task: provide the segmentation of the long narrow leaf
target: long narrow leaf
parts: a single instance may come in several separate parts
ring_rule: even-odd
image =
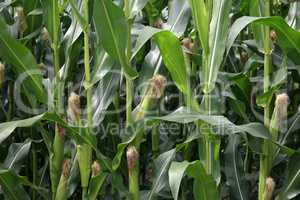
[[[2,18],[0,18],[0,57],[6,62],[11,65],[14,72],[18,75],[24,76],[25,80],[25,87],[27,91],[32,91],[37,98],[40,102],[46,102],[46,97],[42,82],[42,73],[40,72],[35,59],[31,52],[23,45],[17,41],[17,40],[10,36],[9,32],[7,30],[7,26]]]
[[[178,39],[175,35],[168,31],[164,31],[159,33],[155,35],[155,39],[157,43],[161,53],[163,60],[173,79],[176,85],[180,90],[182,92],[186,94],[189,90],[188,86],[187,73],[186,65],[184,56],[180,43]]]
[[[160,192],[167,183],[167,178],[169,167],[175,156],[176,152],[175,148],[171,150],[166,152],[162,154],[156,159],[154,163],[156,172],[154,176],[154,180],[153,182],[151,191],[148,193],[147,198],[149,200],[153,200],[156,195],[156,194]]]
[[[185,172],[189,177],[196,179],[194,181],[194,195],[195,199],[200,200],[220,199],[218,198],[219,194],[216,183],[213,178],[212,176],[207,175],[205,170],[200,161],[195,161],[190,163],[186,161],[182,162],[173,162],[171,165],[169,172],[169,181],[173,197],[176,200],[178,199],[179,188],[183,177],[184,177]]]
[[[248,187],[247,182],[245,178],[245,173],[243,173],[243,164],[241,156],[239,151],[238,150],[238,146],[240,143],[240,136],[238,135],[233,135],[228,138],[229,142],[227,145],[225,152],[225,172],[231,191],[231,192],[236,199],[246,200],[249,199]]]
[[[129,64],[129,60],[126,53],[129,30],[127,22],[123,12],[121,8],[120,8],[111,1],[107,0],[97,0],[94,5],[95,5],[94,15],[93,16],[97,34],[100,41],[107,53],[115,59],[118,60],[127,76],[133,79],[138,76],[137,72]]]
[[[207,93],[211,92],[214,89],[219,69],[223,60],[224,54],[226,47],[226,41],[228,36],[229,28],[229,24],[230,20],[229,15],[231,9],[232,1],[230,0],[214,0],[212,18],[210,25],[209,40],[209,47],[210,51],[207,66],[204,66],[203,74],[204,80],[204,92]]]
[[[295,154],[295,155],[291,157],[287,168],[287,176],[283,186],[280,192],[279,197],[278,199],[281,200],[292,199],[298,195],[300,194],[300,170],[300,157],[298,153]]]
[[[241,31],[242,30],[250,24],[252,23],[256,23],[270,26],[275,29],[278,37],[278,43],[288,56],[290,58],[296,63],[294,64],[300,64],[299,56],[300,54],[300,45],[299,47],[300,39],[300,33],[290,27],[289,26],[281,17],[264,17],[266,18],[258,17],[250,17],[246,16],[240,18],[232,25],[228,39],[227,44],[227,51],[231,48],[235,40]]]
[[[191,112],[188,108],[182,107],[172,113],[168,115],[161,117],[151,117],[150,119],[162,120],[167,121],[180,123],[184,123],[184,124],[198,121],[199,120],[203,121],[208,124],[209,124],[215,129],[215,133],[221,135],[229,135],[242,132],[246,132],[252,135],[252,136],[266,139],[270,139],[270,135],[268,131],[262,124],[258,123],[251,123],[243,125],[236,125],[223,116],[215,115],[207,116],[209,115],[203,115],[195,112]]]
[[[209,17],[207,12],[206,7],[204,0],[189,0],[190,6],[192,10],[193,16],[198,33],[200,39],[201,45],[204,51],[207,55],[209,52],[209,39],[208,41],[209,35]]]
[[[58,40],[58,38],[55,38],[55,35],[58,35],[60,29],[59,10],[59,1],[53,0],[44,0],[42,1],[41,1],[43,8],[44,15],[43,15],[45,19],[44,18],[44,22],[46,25],[47,31],[48,31],[52,40]]]

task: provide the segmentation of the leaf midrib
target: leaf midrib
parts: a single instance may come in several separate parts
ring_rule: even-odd
[[[1,37],[0,38],[1,40],[8,49],[12,54],[13,56],[17,61],[26,74],[29,75],[29,76],[34,83],[37,87],[38,88],[42,91],[42,88],[40,88],[38,83],[37,83],[35,79],[31,74],[27,72],[26,66],[23,64],[19,58],[15,53],[10,47],[6,41]]]
[[[113,41],[116,51],[117,55],[119,59],[120,64],[124,66],[122,67],[126,67],[124,65],[126,64],[123,62],[121,54],[118,48],[117,42],[115,34],[113,30],[112,24],[110,19],[106,5],[103,0],[100,0],[101,3],[103,7],[105,14],[105,16],[107,20],[109,27],[109,29],[112,35]]]
[[[22,146],[20,147],[22,148],[19,148],[13,159],[8,167],[8,169],[12,169],[11,168],[17,158],[19,153],[26,147],[27,144],[28,146],[28,143],[27,143]]]
[[[213,45],[212,55],[210,57],[210,63],[208,71],[209,70],[208,84],[210,84],[213,70],[213,67],[215,62],[215,58],[214,58],[215,56],[217,43],[220,29],[220,25],[219,25],[221,17],[221,12],[224,6],[224,0],[221,0],[223,1],[219,4],[221,4],[219,9],[218,16],[216,24],[217,24],[216,35],[214,38]]]

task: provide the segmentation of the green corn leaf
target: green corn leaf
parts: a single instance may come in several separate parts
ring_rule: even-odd
[[[209,51],[209,39],[208,41],[209,35],[209,18],[204,0],[189,0],[189,3],[192,10],[193,16],[199,37],[203,51],[207,53],[205,54],[208,55]]]
[[[144,8],[149,1],[150,0],[130,0],[129,3],[129,8],[130,14],[129,18],[132,19]]]
[[[299,194],[300,194],[300,170],[300,157],[298,153],[297,153],[291,157],[287,168],[287,175],[283,186],[279,193],[278,200],[282,200],[293,199]]]
[[[30,50],[20,43],[9,34],[7,26],[2,18],[0,18],[0,57],[6,62],[11,65],[14,72],[18,75],[21,75],[25,77],[24,84],[26,91],[30,91],[34,94],[38,101],[42,102],[46,102],[46,97],[42,82],[42,74],[38,67],[35,59]],[[27,93],[28,97],[31,93]]]
[[[63,71],[62,76],[62,80],[65,81],[69,75],[70,73],[71,66],[75,65],[77,60],[75,59],[80,55],[81,49],[82,51],[81,41],[79,38],[82,33],[82,30],[81,25],[77,19],[76,15],[72,15],[72,21],[67,31],[64,35],[63,40],[63,47],[65,55],[66,58],[64,67],[62,69]],[[83,3],[82,0],[78,0],[76,4],[74,5],[79,11],[82,10]]]
[[[27,16],[26,18],[26,22],[27,22],[28,28],[25,32],[29,31],[28,32],[28,34],[29,34],[39,29],[42,24],[42,17],[39,15],[43,14],[41,9],[40,6],[40,1],[38,0],[33,0],[31,1],[27,1],[24,5],[24,11]]]
[[[226,47],[226,41],[228,36],[229,28],[229,24],[230,20],[229,15],[231,9],[232,1],[230,0],[214,0],[214,4],[212,15],[212,19],[210,24],[209,41],[209,49],[210,49],[208,61],[204,67],[203,71],[204,83],[204,90],[203,88],[204,93],[210,93],[214,88],[217,77],[221,64],[223,60],[224,54]]]
[[[7,169],[15,171],[17,173],[19,172],[25,159],[27,156],[30,150],[32,141],[29,139],[28,139],[22,143],[13,143],[10,145],[8,153],[3,163],[3,167]]]
[[[112,166],[113,170],[117,170],[120,165],[123,154],[127,146],[135,140],[141,134],[143,134],[144,127],[142,123],[136,122],[138,123],[135,123],[130,127],[127,128],[126,134],[130,133],[130,136],[125,139],[124,140],[123,142],[118,144],[117,148],[117,152],[112,162]]]
[[[265,31],[263,26],[258,24],[252,24],[251,27],[253,32],[254,38],[258,46],[259,50],[263,51],[264,47],[264,45]],[[249,11],[251,16],[256,17],[263,17],[265,16],[264,11],[266,10],[265,8],[265,4],[263,0],[251,0],[251,4],[250,9]]]
[[[129,29],[126,19],[123,12],[121,8],[120,8],[111,1],[107,0],[97,0],[94,5],[95,9],[94,16],[93,14],[97,36],[107,53],[119,62],[123,68],[126,75],[132,79],[136,78],[139,74],[131,67],[127,58],[126,50],[128,41]]]
[[[179,41],[177,37],[172,33],[168,31],[163,31],[165,32],[160,32],[154,36],[157,43],[161,53],[164,62],[174,81],[176,85],[182,93],[187,94],[189,89],[188,87],[187,70],[184,55]]]
[[[88,195],[90,200],[96,200],[97,198],[97,196],[101,188],[101,187],[105,181],[108,175],[108,173],[100,173],[100,174],[94,177],[91,177],[90,183],[89,184],[89,188]]]
[[[43,188],[38,187],[35,185],[29,182],[26,177],[23,177],[16,174],[9,170],[1,169],[0,170],[0,185],[8,199],[17,200],[23,199],[28,200],[30,199],[29,195],[26,192],[23,187],[24,186],[28,186],[35,190],[37,190],[45,199],[47,196],[47,190]]]
[[[290,59],[292,59],[295,64],[299,64],[300,64],[300,58],[299,60],[300,52],[300,45],[299,47],[300,39],[300,33],[293,29],[285,22],[283,18],[275,16],[273,17],[250,17],[246,16],[238,19],[235,22],[232,26],[230,30],[230,33],[227,42],[227,51],[231,48],[235,40],[241,31],[250,24],[255,23],[265,25],[272,27],[276,31],[278,39],[278,44],[285,52]],[[299,67],[298,65],[296,66]]]
[[[59,35],[60,28],[59,3],[59,1],[55,0],[43,0],[41,2],[43,9],[44,15],[43,13],[44,18],[44,22],[51,38],[53,42],[56,41],[56,43],[60,39],[55,37]]]
[[[263,125],[264,124],[256,123],[251,123],[243,125],[236,125],[227,119],[226,117],[218,115],[203,115],[196,112],[192,112],[189,108],[181,107],[172,113],[168,115],[161,117],[152,117],[148,119],[150,119],[167,121],[186,124],[200,120],[208,124],[212,126],[215,130],[215,134],[224,135],[230,135],[242,132],[246,132],[255,137],[263,138],[266,139],[270,139],[270,135],[268,131]]]
[[[13,133],[16,128],[29,127],[33,126],[34,124],[43,120],[47,121],[48,122],[55,122],[61,127],[65,129],[68,136],[72,138],[79,144],[85,143],[92,147],[96,154],[99,159],[101,165],[105,169],[112,171],[111,161],[101,153],[97,147],[95,142],[90,134],[87,130],[86,128],[80,128],[71,126],[62,119],[55,113],[43,113],[43,114],[35,116],[31,118],[21,120],[2,123],[0,125],[0,144],[8,137]]]
[[[245,200],[249,199],[249,195],[247,181],[245,178],[245,174],[243,170],[243,161],[240,153],[238,147],[241,141],[241,136],[237,135],[233,135],[228,138],[228,143],[225,152],[225,172],[231,191],[236,200],[237,199]]]
[[[72,10],[74,14],[75,17],[79,23],[82,29],[85,30],[87,27],[88,29],[88,23],[80,13],[79,9],[77,7],[75,0],[71,0],[69,1],[72,8]]]
[[[172,194],[174,199],[177,200],[178,198],[179,190],[181,182],[185,174],[189,177],[193,178],[194,180],[194,195],[195,199],[200,200],[204,200],[219,199],[219,194],[216,183],[213,178],[212,176],[207,175],[205,170],[200,161],[189,162],[185,161],[183,162],[173,162],[169,170],[169,182]]]
[[[160,32],[164,31],[166,30],[161,29],[153,28],[155,27],[146,26],[139,32],[138,37],[135,46],[132,51],[133,51],[133,53],[131,59],[132,60],[147,42],[148,41],[155,35]]]
[[[18,127],[27,127],[31,126],[35,123],[40,120],[44,117],[44,114],[43,114],[27,119],[21,120],[8,122],[2,123],[0,125],[0,143],[1,143],[8,137],[9,137],[12,132]]]
[[[154,177],[153,185],[152,183],[152,188],[148,194],[147,195],[147,199],[150,200],[154,199],[157,193],[159,193],[161,190],[167,183],[167,174],[171,163],[174,159],[175,158],[176,150],[174,149],[172,149],[158,156],[158,157],[154,162],[155,173],[153,179]]]

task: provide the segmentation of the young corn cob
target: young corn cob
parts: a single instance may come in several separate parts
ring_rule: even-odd
[[[289,101],[289,98],[287,94],[283,93],[284,94],[278,94],[276,98],[274,111],[270,122],[270,132],[274,141],[276,141],[278,140],[278,136],[280,129],[284,129],[285,127],[287,112],[288,105]],[[270,155],[273,155],[277,148],[274,144],[270,144]],[[273,156],[269,156],[271,160],[269,161],[271,165],[271,161],[272,162],[274,158]]]
[[[275,188],[275,183],[273,179],[274,178],[268,177],[266,180],[266,186],[264,196],[264,200],[272,200],[273,193]]]
[[[55,200],[66,200],[67,198],[68,185],[68,181],[70,174],[71,167],[72,165],[72,161],[70,159],[66,159],[63,164],[62,172],[59,183],[56,194]]]
[[[55,192],[59,183],[63,161],[64,153],[63,155],[64,149],[64,138],[65,130],[56,124],[55,127],[56,133],[54,137],[53,148],[53,153],[50,159],[51,164],[50,167],[50,173],[52,184],[52,189],[54,192],[54,196],[55,194]]]
[[[139,108],[136,114],[135,119],[136,120],[142,120],[145,115],[151,108],[152,106],[156,104],[163,94],[166,83],[167,82],[164,76],[160,75],[154,75],[150,81],[150,82],[145,94],[139,106]],[[140,141],[142,140],[143,135],[141,134],[140,136],[136,138],[132,145],[128,148],[127,153],[127,161],[129,173],[129,189],[132,195],[133,199],[134,200],[138,200],[140,196],[139,191],[139,154],[138,150],[140,145]]]
[[[80,96],[73,92],[70,96],[68,100],[68,106],[69,116],[72,121],[76,123],[79,123],[80,119]]]
[[[87,198],[86,195],[90,177],[91,167],[90,165],[92,157],[92,150],[90,146],[86,144],[78,144],[77,147],[78,162],[80,171],[81,181],[81,186],[83,190],[83,194],[84,198]],[[68,100],[68,107],[69,113],[71,120],[75,122],[79,126],[81,126],[81,119],[80,114],[81,116],[80,105],[80,96],[72,92]]]
[[[270,123],[270,127],[269,127],[273,142],[278,140],[278,135],[280,128],[283,124],[287,115],[287,110],[289,99],[288,95],[284,93],[282,94],[277,95],[275,103],[275,107],[272,116]],[[278,147],[270,141],[265,141],[263,145],[263,153],[264,151],[263,163],[262,168],[260,170],[264,172],[264,176],[266,177],[264,186],[265,187],[261,188],[263,195],[268,193],[269,194],[271,193],[267,191],[270,190],[266,184],[268,180],[269,184],[271,179],[267,180],[267,176],[269,175],[272,165],[272,163]],[[264,200],[266,199],[268,198],[264,198]]]
[[[97,161],[94,161],[91,167],[92,171],[91,179],[90,181],[88,195],[88,199],[91,200],[96,200],[99,192],[105,180],[106,176],[106,174],[102,172],[102,169],[100,165]]]
[[[270,128],[272,135],[273,139],[275,139],[276,140],[278,136],[278,132],[280,128],[284,128],[283,126],[285,121],[286,121],[285,119],[287,115],[287,109],[289,101],[289,98],[287,94],[283,93],[284,94],[278,94],[276,98],[274,111],[272,116],[270,124]]]
[[[95,177],[101,173],[101,168],[100,164],[96,161],[94,161],[91,167],[92,171],[92,177]]]
[[[87,189],[90,177],[91,169],[91,165],[90,165],[92,157],[92,152],[90,146],[86,144],[81,144],[83,145],[77,145],[78,159],[79,166],[81,178],[81,186],[83,189]]]
[[[130,146],[127,150],[126,156],[127,158],[127,162],[129,177],[129,190],[132,196],[132,199],[134,200],[138,200],[140,199],[139,190],[139,154],[137,150],[134,146]]]
[[[16,7],[15,12],[15,16],[17,23],[17,28],[19,36],[23,36],[23,34],[28,27],[26,20],[26,19],[23,7]]]
[[[145,114],[151,107],[153,105],[157,102],[157,100],[161,98],[162,94],[163,94],[166,83],[167,82],[165,77],[161,75],[154,75],[150,81],[149,86],[146,93],[142,100],[138,111],[136,115],[136,120],[141,120],[144,116]]]

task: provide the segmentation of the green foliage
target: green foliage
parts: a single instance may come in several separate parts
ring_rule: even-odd
[[[298,199],[300,194],[299,122],[300,22],[299,12],[300,2],[260,0],[127,0],[24,0],[10,1],[0,1],[0,187],[0,199],[91,199],[183,199],[211,200],[224,199],[262,200],[279,199]],[[284,98],[284,108],[277,101],[276,96],[281,94]],[[23,77],[25,82],[18,83]],[[69,98],[71,93],[76,99]]]

